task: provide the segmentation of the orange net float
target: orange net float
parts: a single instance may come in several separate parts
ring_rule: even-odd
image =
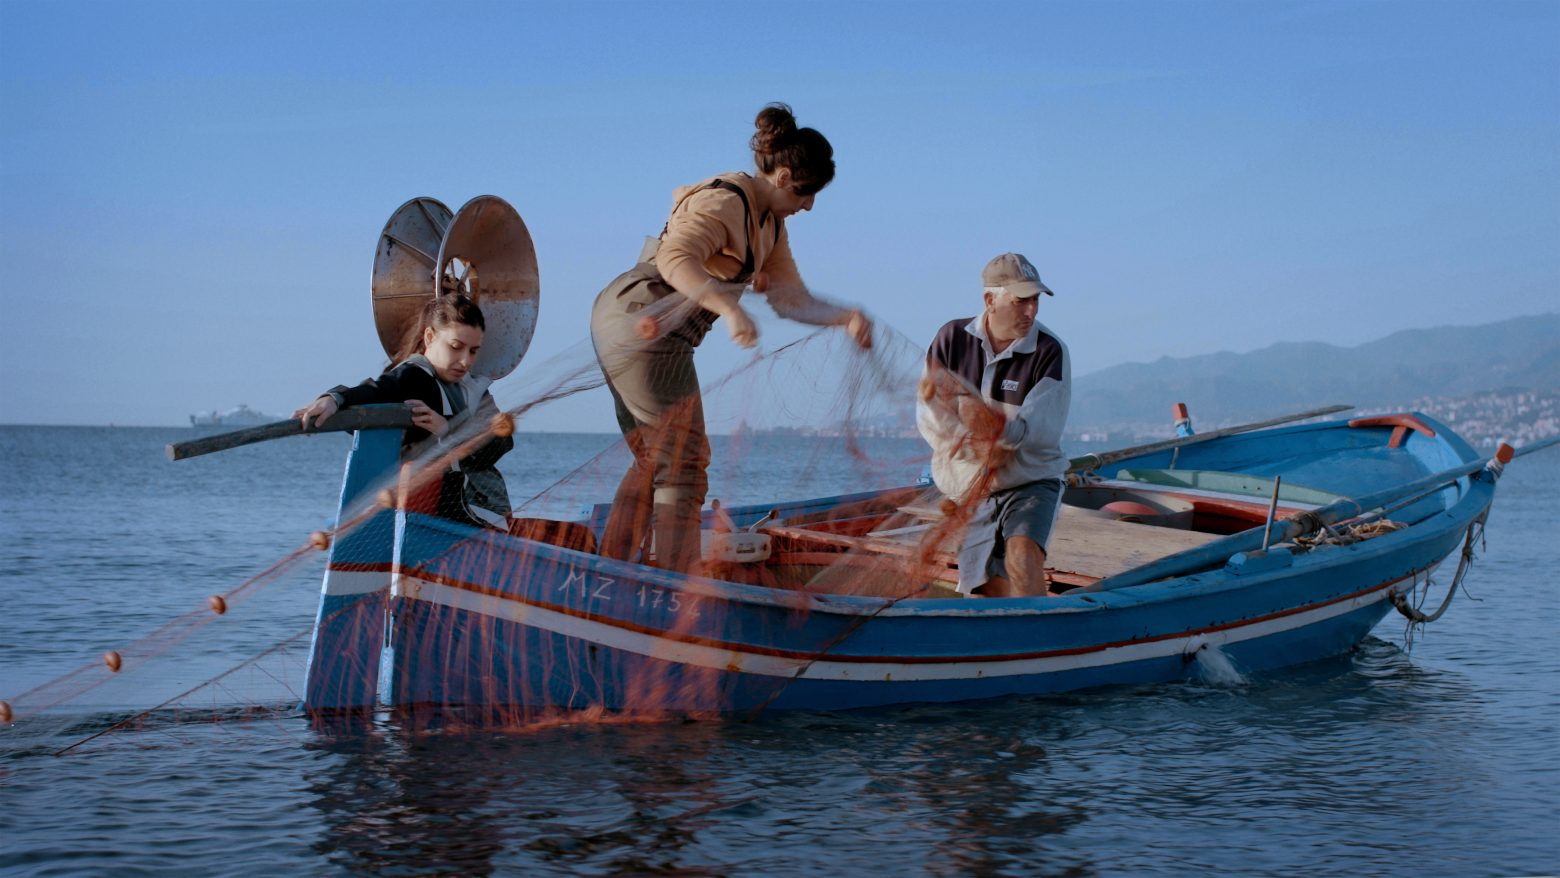
[[[11,723],[14,715],[11,705],[5,701],[0,701],[0,724],[7,724]]]
[[[122,666],[122,656],[116,651],[111,650],[106,652],[103,657],[104,664],[107,666],[109,670],[116,673],[120,671]]]
[[[312,548],[322,551],[330,547],[331,541],[330,535],[324,531],[313,531],[309,537],[309,544]]]
[[[227,610],[227,604],[223,595],[211,595],[207,600],[207,604],[213,613],[219,615],[223,615]]]

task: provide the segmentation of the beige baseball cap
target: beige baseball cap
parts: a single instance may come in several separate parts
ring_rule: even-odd
[[[1004,293],[1023,298],[1035,297],[1042,293],[1054,296],[1054,292],[1042,282],[1035,267],[1023,255],[1010,252],[992,258],[983,269],[981,275],[985,292]]]

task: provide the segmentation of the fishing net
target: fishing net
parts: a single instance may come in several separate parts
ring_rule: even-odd
[[[677,650],[721,627],[700,591],[729,584],[761,590],[787,609],[789,627],[804,627],[819,595],[872,596],[878,609],[926,597],[957,597],[953,551],[967,512],[920,482],[930,451],[914,427],[925,347],[879,324],[871,350],[860,349],[843,331],[764,319],[760,348],[739,352],[715,329],[697,357],[697,394],[663,401],[664,421],[616,435],[584,434],[563,441],[547,432],[576,412],[614,410],[600,362],[613,356],[645,357],[653,384],[688,365],[661,359],[667,328],[604,356],[586,339],[493,385],[493,409],[476,408],[448,437],[402,448],[399,463],[361,486],[333,525],[278,547],[276,561],[127,644],[83,650],[77,668],[22,692],[5,692],[9,747],[65,753],[122,728],[155,728],[172,735],[187,720],[293,719],[304,702],[338,705],[389,700],[428,723],[515,727],[577,719],[614,720],[721,712],[728,703],[756,711],[784,692],[788,676],[776,675],[758,693],[727,693],[731,675],[708,661],[684,661]],[[556,624],[531,624],[549,612],[592,624],[592,600],[640,606],[666,625],[655,645],[633,647],[641,661],[602,662],[589,641],[565,637]],[[687,532],[668,537],[654,479],[631,488],[657,500],[626,511],[625,480],[658,454],[703,470]],[[496,463],[507,484],[511,516],[501,527],[474,526],[462,477],[480,457],[510,446]],[[420,521],[443,543],[398,568],[396,517]],[[820,658],[874,616],[870,607],[810,640]],[[398,693],[386,674],[392,645],[396,662],[418,667],[416,693]],[[319,604],[319,582],[327,570],[351,597]],[[591,560],[609,557],[643,576],[595,574]],[[363,710],[329,710],[308,715],[359,721]],[[872,493],[869,497],[808,506],[804,500]],[[401,610],[415,603],[416,613],[390,614],[393,579]],[[521,600],[504,589],[512,583],[532,583]],[[570,589],[590,591],[586,601],[565,600]],[[790,664],[792,677],[808,658]]]

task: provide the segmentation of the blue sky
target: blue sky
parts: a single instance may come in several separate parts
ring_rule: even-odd
[[[1403,328],[1479,323],[1557,309],[1560,286],[1560,3],[575,3],[0,2],[0,291],[6,307],[2,422],[181,424],[192,411],[246,404],[284,413],[327,386],[372,375],[384,362],[370,316],[368,279],[379,229],[399,203],[424,194],[456,207],[477,194],[496,193],[517,206],[537,243],[543,294],[540,333],[526,364],[581,348],[595,291],[630,264],[644,235],[659,231],[674,187],[751,164],[745,143],[758,107],[782,99],[835,144],[840,175],[790,231],[802,273],[822,295],[859,302],[884,323],[920,344],[944,321],[977,310],[979,266],[1005,249],[1026,253],[1057,293],[1040,318],[1070,343],[1076,375],[1118,363],[1315,339],[1352,346]],[[601,405],[537,427],[612,429]],[[734,356],[718,331],[699,355],[704,374]],[[787,330],[769,325],[764,343],[777,344]]]

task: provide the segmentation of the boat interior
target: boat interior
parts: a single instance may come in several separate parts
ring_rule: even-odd
[[[915,598],[957,598],[959,529],[945,522],[943,497],[933,486],[915,486],[796,507],[722,509],[717,500],[703,518],[704,575],[721,581],[810,592],[904,597],[906,571],[912,569],[925,587]],[[1157,559],[1265,523],[1274,488],[1271,480],[1224,472],[1140,469],[1119,471],[1115,478],[1068,486],[1048,549],[1047,572],[1057,593],[1090,584]],[[596,551],[595,530],[587,523],[525,518],[512,521],[510,534],[586,552]],[[1274,514],[1281,517],[1329,503],[1338,496],[1304,486],[1283,484]],[[593,517],[603,521],[608,507],[601,506]]]
[[[1216,450],[1195,446],[1142,456],[1083,478],[1071,477],[1047,551],[1047,570],[1053,593],[1084,587],[1143,565],[1261,525],[1272,517],[1284,518],[1384,484],[1405,483],[1445,464],[1434,457],[1456,452],[1422,439],[1414,451],[1401,447],[1413,433],[1434,441],[1435,431],[1413,415],[1394,415],[1226,441]],[[936,598],[959,597],[957,552],[963,529],[946,515],[952,507],[933,486],[922,485],[791,504],[724,508],[715,500],[703,518],[703,576],[722,581],[817,593]],[[601,503],[584,523],[517,519],[510,533],[590,552],[611,507]],[[1427,495],[1393,514],[1393,523],[1406,525],[1445,508],[1446,500]],[[1241,470],[1199,468],[1218,463]]]

